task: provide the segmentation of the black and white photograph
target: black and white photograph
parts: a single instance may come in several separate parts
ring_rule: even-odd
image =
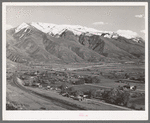
[[[113,2],[115,3],[107,2],[73,2],[69,3],[47,2],[23,2],[25,3],[17,2],[3,2],[2,14],[3,38],[2,42],[3,68],[3,85],[2,89],[3,93],[3,119],[6,120],[148,120],[148,2]]]

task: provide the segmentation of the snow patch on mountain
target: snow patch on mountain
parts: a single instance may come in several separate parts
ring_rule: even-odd
[[[25,23],[22,23],[22,24],[18,26],[15,30],[15,33],[17,33],[21,30],[29,27],[29,25]]]
[[[118,30],[117,32],[119,35],[128,39],[136,38],[138,34],[137,33],[130,30]]]
[[[55,25],[56,24],[43,23],[37,22],[39,23],[33,22],[32,21],[31,26],[32,26],[45,33],[47,33],[51,31],[51,27],[52,29]]]

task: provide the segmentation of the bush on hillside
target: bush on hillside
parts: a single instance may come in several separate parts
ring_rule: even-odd
[[[82,78],[79,79],[79,80],[71,82],[76,85],[83,84],[85,83],[85,80]]]
[[[143,93],[137,92],[133,92],[135,93],[130,93],[131,98],[136,98],[145,97],[145,94]]]
[[[94,76],[93,78],[92,76],[92,83],[100,83],[101,80],[100,79],[98,76]]]
[[[68,92],[67,91],[68,87],[66,83],[64,83],[60,86],[61,92],[62,93]]]
[[[101,80],[100,79],[98,76],[92,76],[94,77],[88,76],[84,78],[85,83],[100,83]]]
[[[76,90],[75,87],[71,86],[73,87],[70,87],[66,90],[69,92],[74,92]]]
[[[100,89],[96,91],[96,98],[102,98],[102,97],[104,93],[104,89]]]
[[[96,98],[96,90],[92,90],[90,91],[89,92],[89,98]]]
[[[134,77],[130,77],[130,80],[135,80],[135,78]]]

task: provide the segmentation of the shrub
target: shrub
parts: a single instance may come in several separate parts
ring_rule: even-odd
[[[102,98],[102,97],[104,93],[104,89],[99,89],[101,90],[97,90],[96,93],[96,97],[98,98]]]
[[[135,78],[134,77],[130,77],[130,80],[135,80]]]
[[[68,86],[64,83],[65,84],[63,84],[60,86],[61,92],[62,93],[68,92],[67,91]]]
[[[17,105],[16,107],[13,103],[7,102],[6,105],[6,110],[18,110]]]
[[[145,82],[145,78],[144,77],[140,77],[136,80],[140,81]]]
[[[92,76],[94,77],[88,76],[84,78],[85,83],[100,83],[101,80],[100,79],[98,76]]]
[[[143,93],[137,92],[133,92],[135,93],[130,93],[131,98],[136,98],[145,97],[145,94]]]
[[[92,83],[92,78],[89,76],[88,76],[84,78],[85,83]]]
[[[96,98],[96,90],[91,90],[90,93],[90,98]]]
[[[68,93],[70,94],[76,91],[75,87],[71,87],[67,88]]]
[[[55,84],[56,82],[55,81],[51,81],[51,84]]]
[[[124,103],[122,104],[126,106],[129,100],[130,95],[129,92],[125,92],[121,95],[122,97],[121,103]]]
[[[126,72],[125,74],[125,77],[126,79],[130,77],[129,76]]]
[[[75,81],[72,83],[76,85],[83,84],[85,83],[85,80],[82,78],[77,81]]]
[[[92,83],[100,83],[101,80],[100,79],[98,76],[94,76],[93,78],[92,76]]]
[[[102,89],[100,90],[91,90],[88,92],[89,98],[102,98],[102,96],[104,92],[104,90]]]

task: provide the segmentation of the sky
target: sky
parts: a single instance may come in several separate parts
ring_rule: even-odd
[[[120,33],[125,33],[139,36],[143,38],[144,38],[145,32],[145,7],[143,6],[92,6],[7,6],[6,9],[6,23],[8,28],[15,27],[19,25],[24,22],[28,23],[33,22],[40,22],[49,23],[60,24],[79,25],[84,26],[102,31],[112,31]]]

